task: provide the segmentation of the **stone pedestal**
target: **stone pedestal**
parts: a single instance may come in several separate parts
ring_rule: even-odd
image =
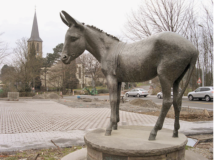
[[[185,154],[185,145],[187,144],[187,140],[186,136],[180,133],[178,138],[172,138],[172,130],[164,129],[158,132],[156,140],[150,142],[148,139],[152,127],[136,126],[120,126],[117,130],[113,130],[111,136],[105,136],[105,129],[97,129],[86,134],[84,138],[85,142],[87,146],[87,160],[184,160]]]

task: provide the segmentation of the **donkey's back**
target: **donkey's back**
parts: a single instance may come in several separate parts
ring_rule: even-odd
[[[159,74],[167,75],[172,74],[172,79],[173,81],[178,78],[190,63],[195,54],[197,54],[197,51],[190,41],[179,35],[172,32],[163,32],[150,37],[138,42],[130,44],[125,45],[124,50],[118,55],[118,59],[117,76],[119,81],[130,82],[135,81],[133,82],[144,81],[149,80],[155,77]]]

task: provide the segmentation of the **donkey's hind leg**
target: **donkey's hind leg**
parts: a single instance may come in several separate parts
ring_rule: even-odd
[[[169,80],[163,75],[158,75],[161,85],[163,94],[163,102],[162,109],[159,116],[157,121],[155,125],[150,134],[149,139],[150,140],[155,140],[158,130],[161,130],[164,122],[165,116],[166,118],[167,113],[171,106],[173,102],[171,99],[171,92],[172,82]]]
[[[180,127],[179,121],[179,117],[181,109],[182,101],[182,97],[180,97],[179,88],[179,84],[182,79],[186,73],[188,69],[188,66],[174,83],[173,86],[173,104],[175,112],[175,119],[174,126],[173,137],[178,137],[178,131]]]
[[[173,137],[178,137],[178,131],[180,127],[179,121],[179,117],[181,108],[182,98],[179,97],[179,85],[180,81],[176,80],[173,85],[173,104],[175,112],[175,120],[174,124]]]
[[[118,99],[118,94],[121,94],[119,93],[118,92],[118,84],[117,80],[114,76],[110,75],[106,76],[109,88],[109,95],[110,99],[111,111],[110,121],[108,127],[107,126],[105,135],[108,136],[110,136],[112,131],[113,126],[116,130],[117,128],[117,124],[118,120],[117,116],[118,112],[117,111],[119,107],[118,104],[119,106]],[[116,124],[116,128],[115,126]]]

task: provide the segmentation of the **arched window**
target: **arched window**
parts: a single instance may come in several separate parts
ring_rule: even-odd
[[[39,51],[39,43],[37,43],[37,51]]]

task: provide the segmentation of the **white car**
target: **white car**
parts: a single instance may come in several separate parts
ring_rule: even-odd
[[[142,96],[147,97],[148,93],[149,92],[141,88],[134,88],[136,89],[132,89],[132,90],[125,93],[125,94],[127,97],[131,96],[135,96],[139,97]]]
[[[157,97],[158,99],[162,99],[163,98],[163,94],[164,93],[161,92],[157,93]],[[173,95],[173,89],[171,92],[171,98]]]
[[[164,93],[161,92],[157,93],[157,97],[158,99],[162,99],[163,98],[163,94]],[[173,96],[173,88],[171,88],[171,99]],[[181,88],[179,88],[179,94],[181,92]]]
[[[198,88],[194,91],[188,93],[188,99],[191,101],[195,99],[199,99],[200,100],[205,99],[207,101],[213,100],[213,95],[214,91],[213,90],[213,86],[206,86],[204,87],[200,87]]]

